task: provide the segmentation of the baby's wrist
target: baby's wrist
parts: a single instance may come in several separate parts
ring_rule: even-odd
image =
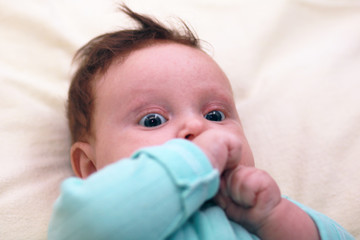
[[[269,232],[271,232],[276,225],[281,225],[283,220],[287,213],[288,208],[286,200],[282,198],[278,204],[272,209],[271,209],[269,214],[268,215],[263,221],[264,222],[259,223],[258,227],[255,231],[258,236],[261,237],[267,236]]]
[[[294,204],[288,200],[284,198],[282,198],[279,204],[274,207],[271,212],[265,220],[256,231],[256,235],[265,240],[280,239],[320,239],[318,233],[317,228],[311,218],[304,211]]]

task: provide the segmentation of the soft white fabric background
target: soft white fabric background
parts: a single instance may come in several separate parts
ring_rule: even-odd
[[[335,219],[354,235],[360,239],[360,228],[358,220],[360,213],[360,94],[360,2],[356,0],[221,0],[153,0],[125,1],[133,10],[153,15],[170,24],[175,24],[177,16],[189,23],[202,39],[209,43],[204,46],[223,68],[232,82],[241,118],[256,159],[257,166],[270,172],[279,183],[283,193]],[[0,239],[46,239],[46,232],[52,205],[58,194],[61,181],[72,174],[69,163],[69,136],[64,113],[67,90],[71,73],[71,58],[79,47],[98,34],[128,26],[131,22],[116,10],[116,0],[58,0],[14,1],[0,0],[0,148],[1,156],[0,179]]]

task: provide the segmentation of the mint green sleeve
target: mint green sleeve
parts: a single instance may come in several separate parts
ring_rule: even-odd
[[[130,158],[121,160],[102,169],[86,179],[70,178],[63,182],[60,196],[55,203],[49,227],[48,236],[49,240],[66,239],[108,239],[163,239],[169,236],[188,220],[191,215],[207,200],[215,195],[219,186],[219,172],[213,169],[203,152],[191,142],[184,140],[176,139],[170,141],[163,145],[141,149]]]
[[[320,236],[322,240],[355,240],[355,238],[341,226],[336,222],[328,217],[304,205],[289,198],[285,196],[282,196],[295,204],[308,214],[312,219],[316,225],[318,229]]]

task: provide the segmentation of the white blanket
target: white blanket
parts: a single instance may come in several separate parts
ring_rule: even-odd
[[[270,172],[278,182],[283,193],[333,218],[360,239],[360,225],[358,221],[360,214],[360,93],[360,2],[352,0],[254,0],[250,1],[240,0],[177,0],[173,1],[161,0],[125,1],[133,10],[153,15],[174,25],[178,16],[192,26],[201,38],[209,43],[204,46],[223,68],[232,82],[241,118],[256,159],[257,166]],[[131,22],[116,10],[117,0],[93,0],[13,1],[0,0],[0,151],[2,155],[0,171],[0,239],[46,239],[46,233],[52,205],[58,195],[61,181],[72,174],[68,156],[70,142],[65,115],[65,101],[71,73],[71,59],[77,49],[96,35],[127,26]]]

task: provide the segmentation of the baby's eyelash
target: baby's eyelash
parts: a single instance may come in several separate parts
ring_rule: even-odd
[[[229,117],[229,108],[225,107],[224,104],[212,103],[214,104],[211,104],[204,109],[203,113],[204,115],[210,113],[208,112],[217,111],[221,111],[224,115],[225,118]]]

